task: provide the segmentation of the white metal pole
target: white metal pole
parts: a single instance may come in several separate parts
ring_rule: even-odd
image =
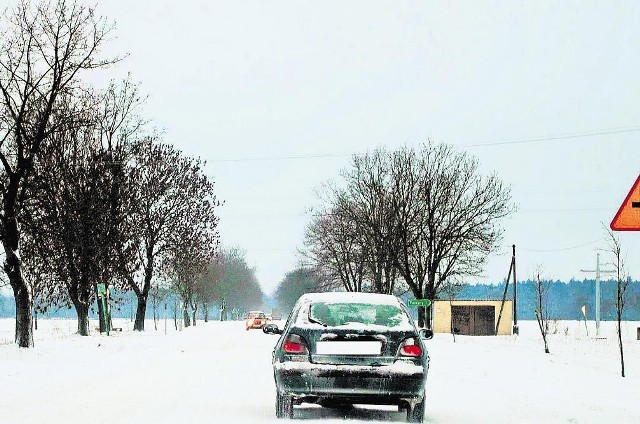
[[[600,270],[600,255],[598,252],[597,255],[596,270],[581,270],[582,272],[595,273],[595,307],[596,329],[596,338],[599,338],[601,307],[601,292],[600,285],[601,274],[615,274],[615,270]]]

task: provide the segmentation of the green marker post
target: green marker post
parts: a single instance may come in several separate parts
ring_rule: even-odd
[[[424,307],[425,309],[425,318],[428,317],[427,309],[430,307],[431,303],[432,302],[428,299],[410,299],[408,300],[408,304],[409,306],[420,307]],[[425,323],[426,324],[427,328],[431,328],[429,323]]]
[[[408,304],[410,306],[420,306],[427,307],[431,305],[431,301],[428,299],[409,299]]]
[[[105,328],[107,336],[109,336],[110,328],[110,320],[108,308],[107,297],[107,291],[105,283],[99,283],[97,286],[98,296],[100,300],[102,306],[103,314],[105,321]]]

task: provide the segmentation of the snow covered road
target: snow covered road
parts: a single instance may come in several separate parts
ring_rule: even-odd
[[[277,339],[258,330],[244,331],[243,322],[202,322],[183,331],[155,331],[151,321],[146,332],[141,334],[126,330],[108,337],[95,334],[87,338],[67,333],[61,322],[51,321],[36,332],[36,348],[25,350],[10,344],[0,345],[0,423],[201,423],[218,422],[241,423],[276,422],[274,409],[275,395],[271,364],[271,350]],[[432,360],[427,386],[428,399],[426,421],[441,423],[491,422],[496,423],[612,422],[623,423],[640,422],[640,409],[636,404],[640,392],[640,343],[628,336],[626,350],[628,378],[620,378],[615,339],[595,340],[580,336],[577,324],[568,335],[554,335],[550,341],[551,354],[545,355],[531,323],[524,323],[519,337],[458,337],[455,343],[450,335],[438,335],[428,343]],[[296,408],[295,418],[309,423],[354,420],[364,422],[403,422],[405,415],[389,407],[332,410],[309,405]],[[0,320],[0,328],[5,329],[13,320]],[[629,323],[629,335],[636,329]]]

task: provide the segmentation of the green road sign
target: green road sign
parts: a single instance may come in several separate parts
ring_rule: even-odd
[[[97,286],[98,295],[101,296],[101,297],[106,295],[106,287],[104,283],[98,283]]]
[[[408,301],[408,305],[411,306],[420,306],[427,307],[431,305],[431,301],[428,299],[411,299]]]

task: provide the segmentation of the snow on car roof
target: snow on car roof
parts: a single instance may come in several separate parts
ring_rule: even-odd
[[[307,302],[344,303],[362,303],[386,305],[397,305],[400,303],[398,298],[393,295],[373,293],[351,292],[323,292],[319,293],[308,293],[301,296],[300,300]]]

